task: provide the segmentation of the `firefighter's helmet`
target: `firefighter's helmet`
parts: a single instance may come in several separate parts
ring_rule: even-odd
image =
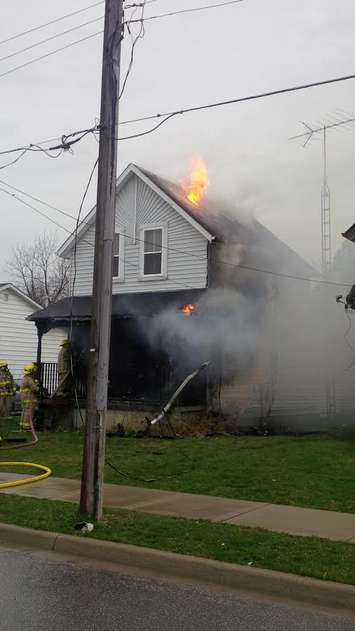
[[[25,365],[23,371],[25,375],[30,374],[34,372],[36,367],[35,368],[35,364],[32,363]]]

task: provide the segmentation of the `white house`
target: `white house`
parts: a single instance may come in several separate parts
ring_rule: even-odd
[[[37,333],[35,324],[26,319],[32,312],[42,309],[40,305],[32,300],[20,290],[10,283],[1,283],[0,288],[0,359],[8,362],[10,370],[17,381],[21,378],[23,366],[28,363],[36,360],[37,348]],[[66,328],[54,328],[46,335],[43,343],[42,362],[56,362],[61,342],[67,337]]]

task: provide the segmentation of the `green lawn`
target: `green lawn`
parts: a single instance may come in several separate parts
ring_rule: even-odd
[[[227,524],[147,515],[121,510],[105,510],[103,522],[97,525],[90,537],[208,558],[245,565],[250,563],[254,566],[355,585],[355,545],[328,541],[323,539],[298,537],[275,533],[259,529],[243,528]],[[70,503],[35,499],[2,494],[0,504],[0,522],[13,523],[21,526],[70,534],[77,534],[73,527],[77,519],[77,506]]]
[[[189,438],[173,441],[166,441],[154,439],[107,438],[107,460],[131,477],[127,479],[106,466],[106,482],[213,495],[342,511],[355,513],[355,435],[339,435],[330,436],[278,437],[243,437]],[[0,453],[1,460],[30,460],[47,465],[52,468],[54,476],[73,478],[80,478],[82,446],[82,435],[76,432],[41,434],[40,443],[34,448]]]

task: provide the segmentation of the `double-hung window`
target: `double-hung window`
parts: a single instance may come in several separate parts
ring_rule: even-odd
[[[124,252],[124,236],[120,234],[115,232],[113,242],[113,250],[112,273],[113,279],[123,280],[124,276],[124,258],[123,260]]]
[[[141,245],[140,270],[142,279],[155,278],[162,278],[166,277],[167,269],[167,252],[166,248],[167,234],[167,229],[163,226],[154,226],[156,225],[142,227],[141,234]]]

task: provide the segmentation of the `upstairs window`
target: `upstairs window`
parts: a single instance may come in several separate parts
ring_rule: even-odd
[[[166,252],[166,236],[167,232],[165,227],[150,226],[142,228],[141,251],[141,278],[150,278],[154,277],[161,278],[166,275],[166,265],[167,261]]]
[[[123,280],[123,274],[124,270],[123,263],[123,251],[124,239],[121,234],[115,233],[113,241],[113,256],[112,275],[114,279]]]

